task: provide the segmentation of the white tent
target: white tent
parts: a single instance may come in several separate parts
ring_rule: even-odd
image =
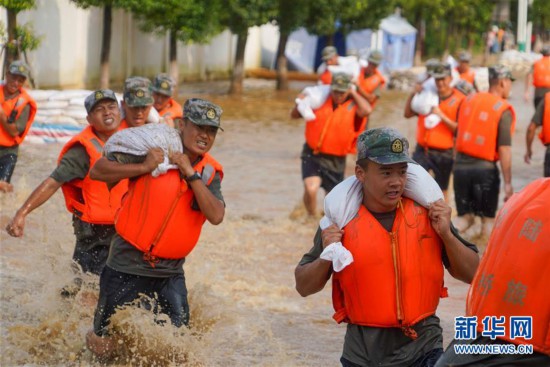
[[[411,68],[414,61],[415,43],[417,30],[404,18],[397,14],[393,14],[381,20],[380,27],[382,34],[382,50],[384,54],[384,66],[390,70]]]

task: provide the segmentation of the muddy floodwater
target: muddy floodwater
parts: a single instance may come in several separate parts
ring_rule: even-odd
[[[299,157],[303,142],[304,120],[290,120],[288,116],[296,95],[305,84],[292,84],[293,90],[282,93],[274,92],[274,81],[247,80],[243,97],[226,96],[227,82],[182,85],[182,101],[192,96],[210,99],[224,108],[222,125],[226,130],[218,135],[212,154],[224,167],[225,175],[222,186],[227,208],[224,222],[220,226],[205,225],[198,245],[188,258],[184,266],[190,298],[192,326],[190,330],[157,325],[152,314],[142,309],[123,310],[114,316],[113,325],[119,335],[120,353],[110,365],[127,366],[337,366],[341,353],[345,328],[332,320],[330,282],[322,292],[306,298],[300,297],[294,288],[294,268],[301,257],[311,246],[318,222],[305,218],[301,205],[302,187]],[[100,365],[84,347],[85,333],[91,326],[98,293],[96,276],[86,277],[83,289],[71,300],[60,298],[59,290],[74,278],[70,265],[74,242],[70,214],[66,211],[61,192],[27,217],[24,237],[11,239],[3,229],[9,219],[32,191],[54,169],[61,144],[39,145],[24,144],[21,148],[19,161],[13,177],[15,193],[0,196],[0,366],[96,366]],[[542,175],[544,150],[538,139],[534,143],[534,155],[532,165],[523,164],[525,131],[534,111],[532,105],[521,100],[523,81],[518,79],[514,86],[511,102],[516,109],[518,120],[513,142],[513,186],[516,191]],[[385,91],[370,120],[369,127],[392,126],[402,131],[411,140],[411,149],[415,144],[416,120],[402,118],[406,92]],[[453,318],[464,313],[467,286],[446,275],[449,298],[442,300],[438,310],[447,344],[453,334]],[[474,238],[482,249],[485,239]],[[353,164],[349,158],[348,173],[352,172]]]

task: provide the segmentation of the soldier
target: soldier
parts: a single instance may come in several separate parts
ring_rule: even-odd
[[[213,146],[220,124],[221,108],[207,101],[194,98],[186,101],[184,108],[184,120],[178,127],[183,145],[183,152],[170,152],[170,162],[179,167],[153,179],[151,172],[163,161],[164,155],[160,148],[151,149],[145,158],[120,153],[111,161],[105,157],[101,158],[92,169],[92,178],[113,184],[120,180],[130,178],[128,193],[118,213],[116,229],[107,263],[100,277],[100,292],[94,320],[94,328],[87,333],[87,346],[95,354],[101,357],[107,357],[113,353],[116,344],[109,334],[110,319],[117,307],[136,300],[142,294],[158,299],[159,311],[168,314],[173,325],[179,327],[189,323],[189,310],[183,265],[187,256],[197,243],[203,225],[206,220],[215,225],[220,224],[224,218],[225,206],[221,190],[221,181],[223,177],[223,168],[208,152]]]
[[[174,127],[175,125],[174,121],[183,119],[183,111],[182,107],[172,96],[174,91],[175,83],[169,75],[165,74],[158,74],[153,81],[152,89],[153,93],[152,94],[154,101],[153,105],[160,115],[169,126]]]
[[[3,106],[0,110],[0,192],[10,192],[14,189],[11,183],[11,178],[16,165],[19,150],[19,146],[25,138],[32,124],[37,110],[37,106],[34,100],[23,87],[29,75],[29,68],[23,61],[15,61],[10,64],[5,76],[5,83],[0,86],[0,102]]]
[[[486,236],[490,234],[498,205],[498,201],[500,189],[500,178],[496,162],[500,161],[501,170],[504,181],[504,198],[505,202],[513,193],[511,163],[511,138],[515,125],[515,110],[506,100],[510,94],[513,78],[509,69],[501,65],[489,67],[489,90],[472,95],[466,98],[459,110],[456,146],[457,151],[454,168],[454,188],[456,205],[458,216],[455,220],[455,225],[459,231],[466,231],[473,223],[475,214],[482,217],[482,234]]]

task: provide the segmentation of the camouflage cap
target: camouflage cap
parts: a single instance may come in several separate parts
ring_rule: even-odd
[[[101,89],[95,91],[89,95],[85,98],[84,105],[88,114],[92,111],[95,106],[101,101],[107,99],[112,100],[118,103],[117,97],[113,91],[109,89]]]
[[[381,51],[377,50],[373,50],[369,55],[367,60],[368,60],[369,63],[373,63],[374,64],[379,65],[382,63],[383,59],[383,55]]]
[[[123,95],[123,99],[126,104],[131,107],[148,106],[153,104],[153,100],[151,92],[151,83],[149,79],[142,77],[130,77],[125,80]]]
[[[434,58],[427,60],[425,65],[427,73],[431,76],[432,73],[434,68],[441,63],[440,62],[438,59]]]
[[[333,57],[338,55],[337,49],[333,46],[326,46],[322,51],[322,60],[325,61],[330,59]]]
[[[451,66],[447,63],[439,62],[438,64],[434,66],[431,72],[431,76],[435,79],[439,79],[444,78],[448,76],[450,77],[451,75]]]
[[[471,58],[471,54],[469,52],[465,51],[460,51],[458,55],[458,60],[464,62],[470,62]]]
[[[22,76],[26,78],[29,78],[30,69],[28,65],[22,61],[21,60],[17,60],[15,61],[14,61],[9,65],[8,72],[13,75],[18,75]]]
[[[467,96],[475,92],[475,89],[473,85],[467,81],[461,79],[456,83],[455,88],[463,94]]]
[[[206,126],[211,126],[216,127],[223,130],[220,125],[220,118],[223,111],[219,106],[208,101],[202,99],[196,98],[187,99],[184,105],[184,117],[192,122],[197,125]]]
[[[172,96],[174,90],[175,84],[173,78],[167,74],[162,73],[157,75],[153,81],[152,87],[152,91],[168,96]]]
[[[348,91],[352,84],[352,80],[351,76],[345,73],[339,72],[338,73],[334,73],[332,76],[331,89],[337,91],[344,92]]]
[[[366,158],[378,164],[386,165],[405,162],[410,163],[417,163],[410,158],[408,153],[409,147],[409,142],[400,132],[395,129],[387,127],[372,129],[363,132],[358,138],[357,145],[357,161]]]
[[[489,80],[500,79],[509,79],[512,81],[516,80],[515,79],[512,75],[512,74],[509,68],[501,64],[497,64],[499,65],[494,65],[488,68],[489,78]]]

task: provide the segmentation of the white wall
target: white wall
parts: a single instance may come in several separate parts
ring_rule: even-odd
[[[43,88],[69,88],[96,87],[99,82],[100,65],[99,60],[100,56],[103,22],[103,10],[99,8],[80,9],[68,0],[37,0],[35,9],[18,13],[18,24],[31,23],[36,35],[43,36],[42,42],[37,50],[29,53],[29,60],[37,86]],[[121,83],[127,76],[140,75],[151,77],[160,72],[168,72],[169,60],[168,36],[159,36],[141,32],[131,15],[121,10],[113,10],[113,18],[110,62],[110,75],[112,83]],[[178,42],[178,62],[182,79],[208,79],[229,75],[234,59],[236,43],[236,37],[227,30],[212,39],[208,45],[183,45]],[[261,65],[261,45],[265,40],[265,32],[275,34],[271,26],[250,28],[245,55],[245,68],[255,68]],[[0,11],[0,20],[7,24],[6,11]]]

